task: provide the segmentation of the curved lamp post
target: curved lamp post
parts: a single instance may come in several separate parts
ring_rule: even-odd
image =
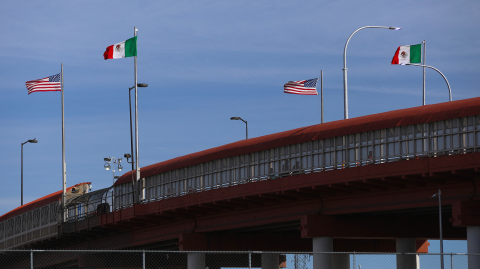
[[[248,139],[248,125],[247,121],[244,120],[240,117],[232,117],[229,119],[234,120],[239,120],[243,121],[246,125],[246,139]]]
[[[27,143],[36,143],[38,142],[35,137],[34,139],[26,141],[27,142],[21,143],[21,205],[23,205],[23,145]]]
[[[411,64],[403,64],[406,65],[410,65],[423,67],[427,67],[432,69],[438,72],[444,79],[447,84],[447,85],[449,92],[449,101],[452,101],[452,96],[451,89],[449,83],[447,79],[443,74],[442,72],[441,72],[437,69],[431,66],[418,64],[414,64],[410,63]],[[425,104],[425,97],[424,99],[424,106]]]
[[[357,32],[363,29],[368,28],[382,28],[392,30],[401,30],[401,28],[397,27],[377,26],[365,26],[360,28],[353,32],[347,40],[344,49],[344,66],[343,70],[344,84],[344,118],[348,120],[348,100],[347,79],[347,70],[348,70],[346,66],[346,53],[348,44],[353,35]]]

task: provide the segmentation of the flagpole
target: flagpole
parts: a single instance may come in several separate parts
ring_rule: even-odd
[[[423,67],[423,105],[425,105],[426,94],[425,87],[425,67]],[[423,65],[426,65],[426,40],[425,40],[421,43],[423,43]]]
[[[65,210],[66,200],[65,202],[66,196],[66,174],[65,153],[65,138],[64,117],[64,89],[63,68],[63,62],[61,65],[61,97],[62,119],[62,191],[63,189],[62,196],[62,221],[65,221]]]
[[[320,77],[318,77],[316,83],[315,88],[320,106],[320,113],[321,123],[323,123],[323,70],[321,70],[320,75]],[[318,91],[318,83],[319,79],[321,82],[321,93],[319,96]]]
[[[139,157],[139,149],[138,128],[138,100],[137,73],[137,56],[134,56],[135,82],[135,135],[135,144],[136,172],[136,178],[137,182],[139,181],[141,177],[140,178]],[[142,201],[143,199],[143,188],[139,188],[140,194],[139,192]],[[134,35],[136,38],[138,29],[134,26]]]
[[[324,123],[324,116],[323,99],[323,70],[321,70],[321,123]]]

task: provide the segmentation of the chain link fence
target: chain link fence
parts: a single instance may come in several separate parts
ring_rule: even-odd
[[[480,262],[480,254],[466,254],[456,253],[446,254],[388,253],[293,253],[246,251],[212,252],[188,251],[114,250],[2,250],[0,254],[0,268],[163,268],[209,269],[232,268],[254,268],[321,269],[325,268],[346,269],[374,269],[397,268],[433,269],[441,268],[441,257],[442,255],[445,269],[475,268]]]

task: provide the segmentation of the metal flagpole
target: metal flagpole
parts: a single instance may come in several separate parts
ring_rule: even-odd
[[[134,56],[135,76],[135,148],[136,170],[136,178],[137,182],[139,181],[141,177],[140,177],[139,156],[139,149],[138,128],[138,100],[137,73],[137,56]],[[140,188],[140,195],[142,201],[143,199],[143,188]],[[136,38],[138,29],[134,26],[134,35]]]
[[[321,123],[323,123],[323,70],[321,70],[320,75],[320,76],[317,80],[316,84],[315,89],[317,93],[318,99],[320,105],[320,109]],[[319,96],[318,91],[318,83],[319,79],[321,82],[321,93]]]
[[[425,105],[426,94],[425,87],[425,67],[423,67],[423,105]],[[425,40],[421,43],[423,43],[423,65],[426,65],[426,53],[425,55],[426,49],[426,40]]]
[[[62,221],[65,221],[65,210],[66,200],[65,202],[66,196],[66,174],[65,153],[65,138],[64,117],[64,88],[63,67],[63,62],[61,65],[61,98],[62,106],[61,104],[62,110],[62,187],[63,191],[62,200]]]
[[[321,70],[321,123],[324,123],[324,117],[323,100],[323,70]]]

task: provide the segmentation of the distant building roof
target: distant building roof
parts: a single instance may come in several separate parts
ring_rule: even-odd
[[[1,222],[14,217],[22,214],[28,211],[36,209],[60,200],[62,196],[62,190],[55,192],[33,201],[16,208],[5,214],[1,216],[0,217],[0,222]],[[72,188],[77,187],[83,184],[91,184],[91,182],[83,182],[85,183],[80,183],[70,187],[66,189],[67,192],[71,190]]]

